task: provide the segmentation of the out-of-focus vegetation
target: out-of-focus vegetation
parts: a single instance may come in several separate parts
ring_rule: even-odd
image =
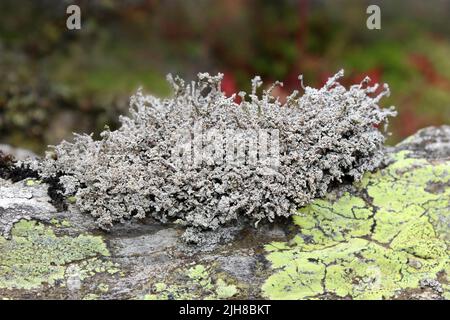
[[[148,92],[162,96],[171,94],[164,77],[169,71],[191,79],[199,71],[221,72],[225,74],[223,90],[228,93],[249,88],[253,74],[261,75],[265,81],[282,80],[286,85],[276,93],[282,98],[291,90],[299,87],[298,74],[304,74],[307,85],[320,85],[340,68],[346,68],[346,83],[358,82],[368,73],[374,81],[388,82],[393,92],[387,103],[397,105],[400,114],[391,126],[393,143],[424,126],[450,123],[450,6],[450,0],[425,1],[419,0],[378,1],[323,0],[251,1],[238,0],[206,1],[99,0],[73,1],[45,0],[20,2],[9,0],[1,0],[0,8],[0,141],[40,152],[48,145],[69,137],[72,131],[97,132],[106,124],[113,128],[117,125],[117,114],[126,112],[128,96],[140,85]],[[77,31],[66,30],[66,6],[72,3],[80,5],[82,13],[82,29]],[[367,30],[366,25],[368,4],[378,4],[381,8],[381,30]]]

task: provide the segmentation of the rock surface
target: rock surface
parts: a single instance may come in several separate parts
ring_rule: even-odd
[[[184,228],[176,224],[162,225],[151,220],[128,222],[107,233],[95,229],[92,218],[88,215],[79,213],[70,205],[67,211],[57,212],[46,193],[47,185],[31,179],[14,183],[0,179],[0,299],[42,299],[46,298],[77,299],[235,299],[269,298],[274,299],[450,299],[450,263],[449,258],[450,236],[450,126],[423,129],[389,151],[392,158],[390,164],[377,172],[366,174],[362,181],[353,185],[342,185],[327,196],[300,210],[298,216],[271,224],[259,224],[257,228],[245,223],[240,223],[224,230],[232,240],[224,241],[204,247],[188,246],[179,240]]]

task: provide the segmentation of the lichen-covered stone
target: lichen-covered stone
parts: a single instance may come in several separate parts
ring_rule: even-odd
[[[21,220],[13,226],[10,241],[0,236],[0,289],[35,289],[45,285],[53,286],[57,283],[64,285],[69,268],[72,264],[78,266],[77,276],[80,281],[99,272],[115,273],[119,271],[110,263],[99,260],[103,257],[108,257],[109,253],[101,237],[81,234],[76,237],[62,236],[57,236],[51,228],[34,221]]]
[[[450,234],[450,160],[432,161],[410,157],[411,151],[404,150],[394,154],[394,162],[378,172],[366,175],[351,194],[347,192],[338,196],[334,199],[320,199],[313,202],[310,206],[300,209],[298,215],[293,218],[294,222],[299,228],[298,235],[288,242],[272,243],[266,246],[267,256],[276,272],[267,279],[262,288],[264,296],[273,299],[298,299],[324,297],[348,297],[356,299],[373,299],[392,298],[404,290],[419,288],[422,279],[436,279],[442,274],[448,277]]]
[[[185,271],[177,270],[173,273],[177,280],[172,280],[172,284],[168,285],[159,281],[153,285],[153,293],[143,296],[143,299],[149,300],[162,299],[226,299],[231,298],[238,293],[238,289],[234,284],[228,283],[223,279],[219,277],[213,277],[211,274],[211,267],[206,267],[201,264],[197,264]]]
[[[236,224],[228,236],[210,245],[207,250],[179,241],[184,228],[178,224],[164,225],[149,219],[138,222],[128,221],[114,226],[111,232],[99,232],[91,217],[77,211],[75,206],[69,204],[69,210],[50,214],[37,210],[31,213],[29,221],[21,219],[13,222],[9,238],[0,237],[0,299],[68,299],[310,299],[450,299],[449,232],[450,228],[449,207],[450,191],[449,170],[450,148],[446,147],[450,140],[450,127],[424,129],[388,152],[392,161],[381,170],[367,175],[356,185],[342,184],[324,198],[315,200],[309,207],[300,208],[293,218],[276,220],[272,223],[261,222],[257,227],[248,223]],[[9,181],[3,185],[6,193],[15,195],[18,202],[30,200],[23,193],[38,197],[40,202],[48,202],[50,198],[36,191],[46,187],[44,182],[26,180],[14,183]],[[6,217],[9,222],[14,216],[0,210],[0,218]],[[426,146],[432,146],[424,152]]]
[[[0,178],[0,236],[9,237],[11,229],[15,223],[22,219],[31,219],[38,216],[41,220],[49,221],[55,214],[57,210],[50,202],[50,198],[47,194],[48,186],[33,179],[29,179],[15,183]]]

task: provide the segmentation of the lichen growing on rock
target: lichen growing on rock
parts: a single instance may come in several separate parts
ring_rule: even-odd
[[[170,284],[167,284],[163,282],[157,282],[153,284],[153,292],[142,297],[144,300],[150,300],[197,299],[204,299],[208,300],[213,299],[228,299],[238,294],[239,290],[235,285],[217,276],[213,276],[211,271],[212,267],[201,264],[197,264],[186,270],[178,270],[172,273],[175,275]]]
[[[316,197],[324,196],[331,184],[347,179],[359,180],[364,172],[378,167],[382,160],[382,146],[385,138],[378,127],[387,123],[387,118],[395,114],[393,108],[381,109],[378,105],[381,98],[390,92],[386,84],[381,93],[373,96],[379,85],[367,86],[369,79],[347,89],[336,81],[344,75],[341,70],[320,89],[306,87],[303,96],[294,91],[283,104],[270,94],[272,88],[257,94],[262,83],[258,76],[252,82],[253,88],[251,94],[239,93],[243,102],[235,103],[235,96],[226,97],[220,88],[222,75],[199,74],[197,82],[186,85],[182,79],[169,77],[175,91],[173,98],[163,100],[139,93],[131,99],[130,117],[121,117],[121,127],[115,131],[105,130],[98,141],[87,135],[76,135],[74,143],[62,142],[42,161],[31,164],[43,178],[58,178],[66,195],[76,197],[75,205],[94,216],[99,226],[106,230],[115,222],[134,217],[141,218],[149,215],[163,222],[177,220],[190,227],[201,229],[214,229],[242,216],[248,216],[255,221],[266,219],[271,221],[278,216],[290,216],[301,206],[308,204]],[[231,130],[239,131],[245,136],[262,137],[258,130],[277,130],[271,137],[278,140],[277,163],[260,161],[256,165],[249,160],[253,156],[250,145],[241,143],[237,148],[243,148],[246,161],[230,163],[224,154],[216,150],[226,150],[228,136],[217,140],[195,135],[199,126],[202,133],[212,130],[222,133]],[[182,140],[181,146],[195,153],[195,144],[215,150],[212,157],[202,158],[196,165],[178,166],[172,157],[174,148],[180,147],[180,131],[187,140],[194,136],[192,144]]]
[[[58,282],[65,284],[66,273],[69,266],[76,264],[77,268],[76,275],[79,281],[101,272],[113,274],[119,271],[113,263],[100,260],[110,255],[101,237],[90,235],[80,235],[76,237],[64,236],[56,236],[51,228],[34,221],[22,220],[15,224],[11,232],[11,239],[8,240],[0,236],[0,288],[7,289],[35,289],[44,284],[54,285]]]
[[[423,279],[436,279],[441,273],[447,276],[450,269],[449,249],[450,243],[450,161],[429,161],[424,159],[408,158],[409,151],[401,151],[395,155],[395,162],[378,172],[365,175],[354,195],[346,193],[333,200],[318,199],[307,207],[300,209],[298,215],[293,217],[294,222],[299,228],[299,234],[289,242],[272,243],[266,246],[268,257],[275,271],[265,282],[262,288],[264,296],[274,299],[297,299],[312,298],[327,295],[334,297],[349,297],[357,299],[373,299],[390,298],[405,289],[418,288]]]

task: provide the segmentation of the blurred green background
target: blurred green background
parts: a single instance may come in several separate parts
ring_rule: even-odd
[[[49,145],[71,136],[71,132],[99,132],[105,124],[116,128],[118,114],[127,112],[129,96],[141,85],[146,92],[165,97],[171,93],[164,76],[170,71],[191,80],[199,72],[223,72],[225,76],[222,88],[228,94],[249,88],[251,78],[256,74],[262,76],[266,83],[279,79],[286,85],[276,93],[282,98],[291,90],[299,87],[297,76],[304,73],[306,85],[318,86],[342,67],[346,70],[345,84],[357,83],[367,74],[375,81],[390,83],[392,95],[383,101],[383,106],[396,105],[400,115],[392,122],[390,143],[395,143],[424,126],[450,123],[450,0],[405,0],[387,1],[315,0],[257,1],[232,0],[212,1],[103,0],[75,1],[49,0],[22,1],[0,0],[0,142],[31,149],[40,153]],[[70,31],[66,27],[66,7],[74,3],[81,7],[82,29]],[[381,30],[368,30],[366,26],[366,7],[375,3],[381,7]]]

